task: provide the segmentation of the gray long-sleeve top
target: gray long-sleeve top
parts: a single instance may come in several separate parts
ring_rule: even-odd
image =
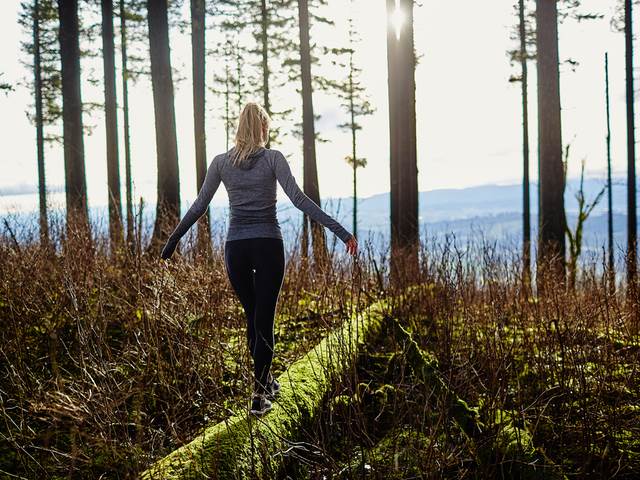
[[[231,161],[232,148],[229,152],[217,155],[209,165],[204,182],[195,201],[172,233],[169,240],[177,242],[205,212],[221,181],[227,190],[229,198],[230,216],[226,241],[262,237],[283,239],[276,213],[276,179],[294,205],[314,220],[328,228],[345,243],[351,238],[351,234],[337,221],[325,212],[300,189],[283,154],[277,150],[262,148],[250,155],[247,164],[240,168],[233,165]]]

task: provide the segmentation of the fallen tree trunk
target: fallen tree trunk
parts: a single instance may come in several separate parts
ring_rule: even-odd
[[[380,301],[366,308],[363,312],[355,313],[337,330],[331,333],[279,377],[281,389],[272,409],[266,416],[259,418],[249,415],[248,410],[239,408],[232,417],[206,429],[196,438],[157,462],[141,474],[141,479],[194,479],[273,478],[282,465],[287,451],[295,442],[296,435],[301,426],[312,421],[323,398],[330,390],[333,379],[339,377],[352,366],[363,344],[375,341],[388,314],[388,302]]]

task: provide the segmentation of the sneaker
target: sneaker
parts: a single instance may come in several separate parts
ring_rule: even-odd
[[[263,415],[267,412],[272,408],[272,402],[268,399],[266,394],[257,394],[257,393],[253,395],[251,404],[250,413],[259,416]]]
[[[271,400],[274,400],[277,395],[279,394],[280,390],[280,385],[278,381],[273,377],[270,378],[272,379],[268,382],[267,387],[267,398]]]

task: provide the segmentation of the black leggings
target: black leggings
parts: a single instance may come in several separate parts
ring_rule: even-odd
[[[230,282],[242,305],[247,319],[247,336],[249,347],[254,364],[255,390],[262,393],[267,383],[273,357],[274,339],[274,319],[277,302],[283,279],[285,263],[283,241],[275,238],[250,238],[239,240],[233,240],[225,242],[225,265]]]

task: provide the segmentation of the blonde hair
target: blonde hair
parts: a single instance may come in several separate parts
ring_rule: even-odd
[[[245,105],[238,119],[238,125],[235,137],[235,148],[232,158],[232,163],[236,166],[240,166],[247,160],[248,156],[265,146],[267,139],[263,137],[263,129],[266,127],[268,131],[270,121],[270,117],[264,108],[255,102],[248,102]]]

